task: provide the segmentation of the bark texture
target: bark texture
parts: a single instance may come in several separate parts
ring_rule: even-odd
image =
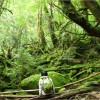
[[[40,3],[38,11],[38,34],[39,42],[41,46],[41,50],[42,48],[44,51],[46,44],[46,42],[43,29],[42,26],[42,7],[41,3]]]

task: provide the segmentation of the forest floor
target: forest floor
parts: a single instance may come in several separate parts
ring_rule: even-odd
[[[100,60],[96,59],[95,61],[93,58],[92,62],[90,59],[90,62],[82,64],[79,63],[79,60],[76,64],[76,59],[72,63],[72,59],[70,62],[68,59],[68,62],[66,57],[66,59],[63,57],[61,57],[57,54],[61,54],[57,52],[57,53],[50,54],[46,54],[42,56],[37,58],[34,62],[36,62],[36,65],[34,66],[38,66],[36,70],[41,70],[47,68],[48,71],[52,71],[61,72],[61,74],[64,74],[65,71],[65,75],[68,79],[67,75],[71,81],[70,81],[64,85],[62,85],[58,88],[60,89],[65,88],[65,90],[59,93],[56,93],[54,97],[50,98],[51,97],[45,98],[46,97],[41,97],[37,94],[38,95],[34,95],[34,90],[31,91],[32,90],[25,91],[26,90],[20,90],[16,92],[16,91],[18,88],[11,92],[6,92],[8,91],[2,92],[0,92],[0,100],[40,100],[38,99],[43,100],[100,100]],[[69,64],[71,63],[72,65],[67,65],[66,62]],[[24,94],[24,92],[26,92],[30,94]],[[33,92],[31,93],[29,93],[29,91]],[[38,89],[35,90],[38,92]],[[48,65],[49,67],[46,66]],[[66,56],[65,54],[64,56]],[[59,61],[58,59],[59,57]],[[33,88],[32,86],[31,90],[32,88]],[[78,63],[80,64],[77,64]]]
[[[68,90],[66,95],[63,94],[63,93],[59,95],[60,94],[53,96],[55,97],[50,98],[52,97],[45,97],[47,98],[43,97],[36,96],[30,95],[23,95],[25,96],[21,95],[2,95],[2,99],[0,96],[0,100],[100,100],[100,88],[99,86],[97,90],[94,90],[90,92],[85,92],[85,90],[82,94],[81,91],[78,91],[78,93],[75,93],[77,90],[74,90],[74,92],[71,92],[76,94],[73,94],[73,95],[69,97],[70,96],[66,97],[68,93],[69,94],[71,93],[69,92],[73,90],[69,90]]]
[[[0,92],[0,100],[100,100],[100,83],[98,83],[92,82],[92,83],[88,85],[89,86],[83,88],[69,89],[67,91],[67,87],[66,90],[59,93],[55,93],[54,96],[50,97],[52,96],[50,96],[44,95],[46,96],[33,95],[35,91],[36,93],[38,90],[39,89],[33,90],[22,90],[18,91],[6,92]],[[75,85],[76,83],[83,82],[81,81],[91,78],[89,77],[82,79],[78,81],[74,82],[64,85],[62,86],[66,87],[71,85]],[[21,92],[23,93],[26,92],[33,92],[31,93],[26,95],[22,95]],[[100,73],[97,73],[92,76],[92,77],[96,75],[99,75]],[[55,89],[58,88],[60,87],[55,87]]]

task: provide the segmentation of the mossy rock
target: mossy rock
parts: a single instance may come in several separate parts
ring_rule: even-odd
[[[36,74],[31,76],[27,78],[25,78],[25,79],[21,81],[20,85],[22,89],[38,89],[38,83],[40,78],[40,74]],[[64,77],[62,74],[52,71],[47,73],[49,74],[49,75],[53,81],[55,87],[60,86],[61,86],[67,83],[67,79],[65,78]]]
[[[26,78],[21,81],[20,86],[22,89],[37,89],[38,87],[38,83],[40,76],[40,74],[34,74],[36,75],[31,75],[31,76]]]

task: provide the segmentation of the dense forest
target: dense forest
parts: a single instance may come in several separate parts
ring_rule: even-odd
[[[0,93],[12,91],[23,90],[27,90],[38,89],[38,82],[40,77],[40,73],[44,70],[48,71],[49,75],[52,79],[54,83],[54,86],[60,88],[56,90],[56,93],[61,93],[65,91],[69,89],[83,89],[90,86],[92,84],[98,85],[99,95],[100,99],[100,0],[0,0]],[[81,80],[84,79],[82,82],[77,83],[77,81]],[[72,83],[72,85],[68,86],[63,86]],[[20,94],[31,94],[25,92]],[[66,97],[61,95],[61,96],[65,98]],[[77,100],[82,100],[80,99],[74,99]],[[98,98],[94,100],[99,100]],[[73,82],[76,82],[75,85]]]

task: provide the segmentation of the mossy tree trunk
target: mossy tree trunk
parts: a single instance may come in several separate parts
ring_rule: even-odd
[[[85,0],[81,0],[80,4],[81,2],[82,11],[83,9],[82,13],[86,20],[88,21],[88,10],[84,1]]]
[[[38,16],[38,34],[39,42],[41,46],[42,50],[44,50],[46,46],[46,42],[43,29],[42,26],[42,5],[43,4],[39,3]]]
[[[52,42],[54,47],[57,47],[58,43],[58,40],[54,32],[54,24],[52,19],[53,19],[52,5],[52,1],[51,0],[50,9],[50,14],[49,11],[46,5],[45,4],[44,10],[45,12],[48,16],[48,24],[49,30],[51,37]]]
[[[82,15],[77,12],[79,11],[76,11],[76,10],[71,1],[72,0],[58,0],[61,2],[63,10],[63,13],[68,16],[71,20],[80,26],[86,31],[89,36],[93,36],[98,37],[100,38],[100,29],[97,29],[90,24],[84,17],[83,15],[82,17]]]
[[[83,0],[86,6],[92,13],[98,22],[100,23],[100,5],[94,0]]]

